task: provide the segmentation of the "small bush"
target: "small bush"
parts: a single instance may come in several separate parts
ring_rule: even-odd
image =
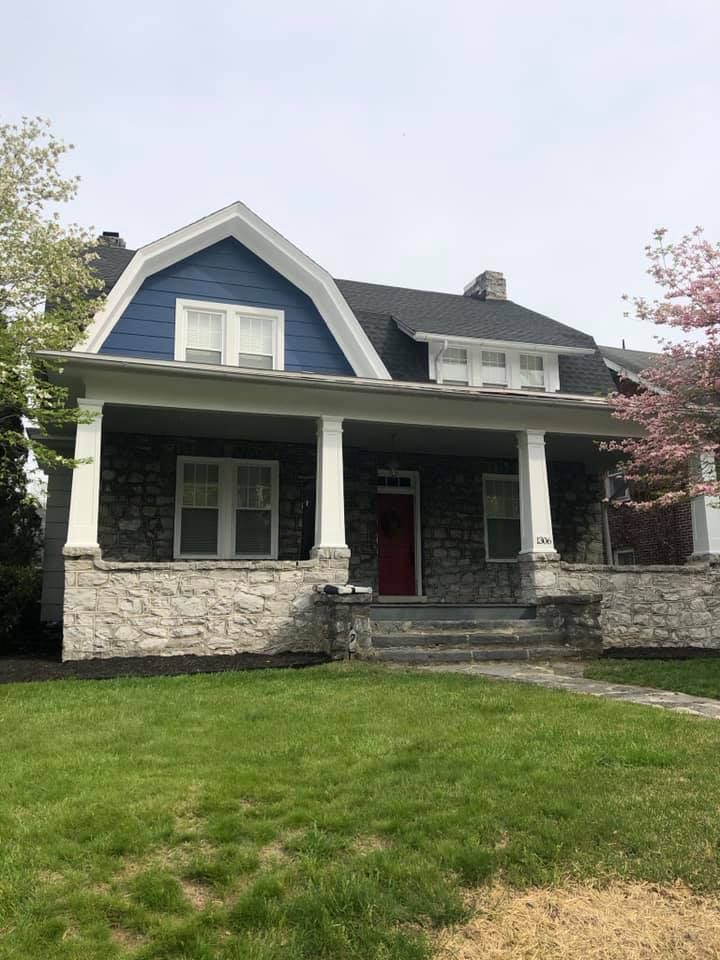
[[[23,652],[29,651],[35,645],[40,629],[40,610],[41,572],[39,568],[32,566],[22,566],[0,565],[0,653]]]

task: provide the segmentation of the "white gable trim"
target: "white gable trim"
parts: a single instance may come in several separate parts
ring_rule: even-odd
[[[312,260],[239,201],[139,249],[130,262],[108,296],[104,308],[98,312],[86,333],[84,341],[75,348],[79,352],[97,353],[145,279],[173,264],[223,239],[233,237],[309,296],[315,305],[357,376],[375,379],[391,379],[385,366],[328,272]]]

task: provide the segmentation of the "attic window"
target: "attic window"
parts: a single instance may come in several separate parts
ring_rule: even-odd
[[[175,360],[206,364],[225,365],[255,369],[284,369],[284,311],[233,304],[178,299],[176,303]]]
[[[543,356],[520,354],[520,383],[522,388],[535,389],[545,389],[545,377]]]
[[[507,385],[506,355],[502,352],[482,351],[482,381],[483,385]]]
[[[464,385],[468,385],[469,378],[468,352],[465,348],[447,347],[444,352],[442,358],[442,382],[446,384]]]

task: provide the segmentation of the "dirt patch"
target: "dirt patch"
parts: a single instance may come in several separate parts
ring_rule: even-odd
[[[110,932],[111,939],[120,946],[128,950],[133,950],[138,949],[144,946],[148,943],[148,939],[141,934],[119,927],[113,927]]]
[[[286,833],[280,838],[262,847],[258,852],[258,856],[261,867],[274,866],[282,865],[290,862],[293,858],[291,852],[287,849],[287,845],[303,835],[303,830],[297,830]]]
[[[477,893],[473,905],[476,916],[464,926],[443,932],[437,939],[437,960],[603,960],[720,960],[720,896],[696,896],[684,885],[662,886],[640,883],[620,883],[601,888],[586,884],[577,884],[561,888],[514,891],[499,885]]]
[[[208,905],[223,906],[223,901],[220,897],[215,896],[209,887],[199,882],[180,878],[180,882],[183,894],[195,910],[204,910]]]
[[[350,846],[350,850],[354,853],[361,855],[367,855],[372,853],[389,849],[392,845],[389,841],[381,837],[374,835],[365,835],[354,838]]]

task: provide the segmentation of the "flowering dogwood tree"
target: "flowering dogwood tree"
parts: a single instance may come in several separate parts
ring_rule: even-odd
[[[658,336],[663,352],[657,363],[643,372],[641,390],[616,394],[611,400],[616,418],[639,423],[644,429],[644,436],[607,444],[607,449],[619,451],[624,455],[623,471],[627,479],[635,482],[644,495],[636,506],[668,505],[688,497],[720,494],[713,465],[720,448],[720,245],[707,242],[700,227],[676,242],[668,242],[664,228],[655,231],[653,244],[645,249],[650,263],[648,272],[661,289],[659,299],[636,298],[632,301],[638,318],[664,328],[675,328],[687,335],[680,343]]]

